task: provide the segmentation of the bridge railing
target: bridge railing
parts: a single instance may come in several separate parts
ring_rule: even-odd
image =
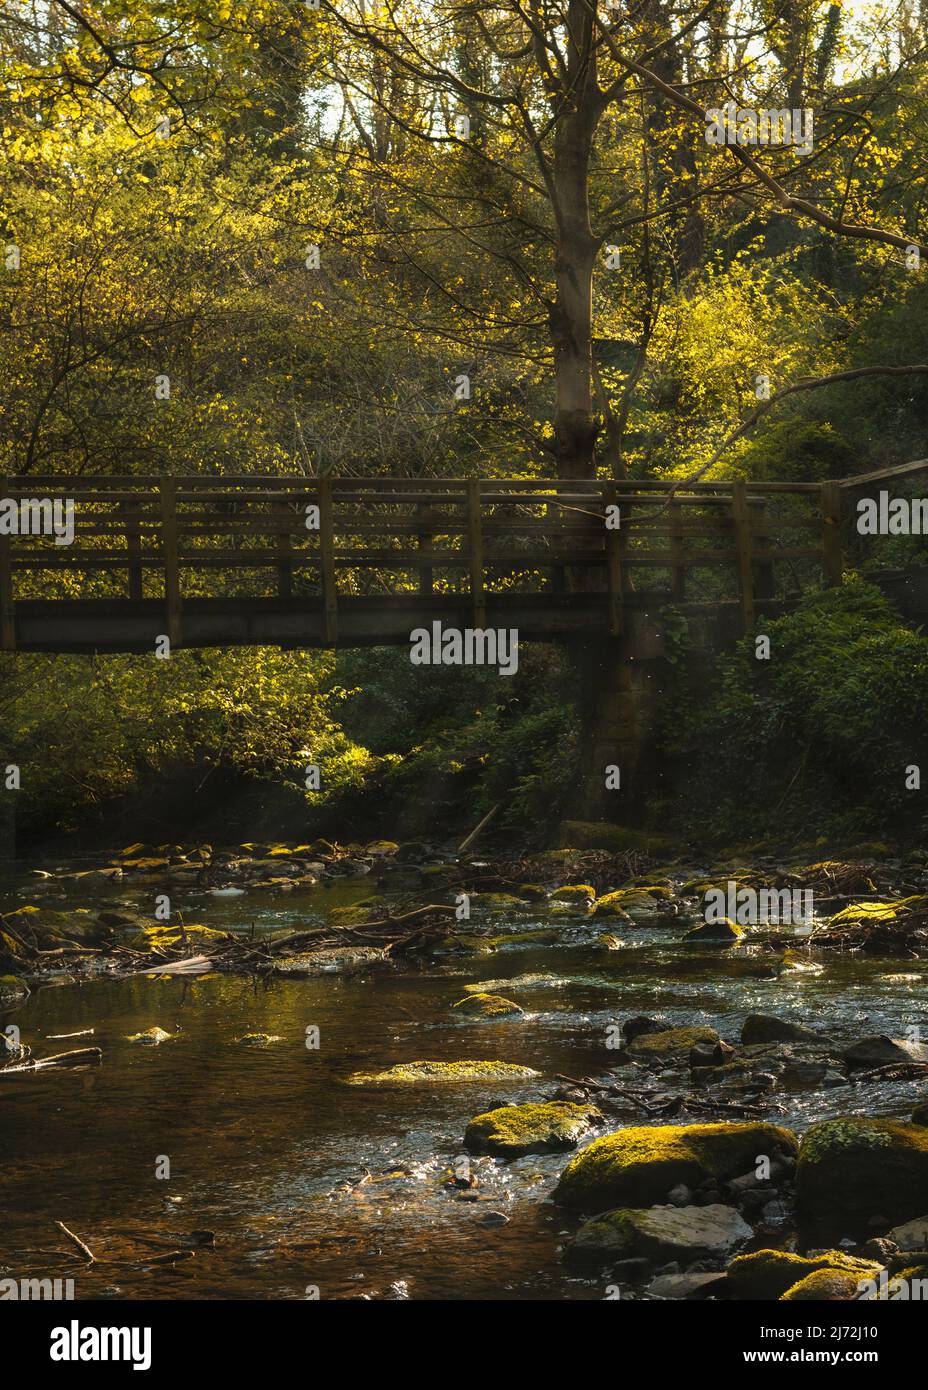
[[[325,642],[337,642],[339,606],[355,599],[410,595],[432,599],[438,612],[443,594],[468,595],[475,625],[483,626],[488,600],[500,594],[533,592],[596,610],[603,629],[618,634],[635,593],[658,591],[675,603],[738,601],[746,627],[753,623],[757,606],[812,581],[841,582],[840,487],[834,483],[703,482],[676,486],[664,481],[577,481],[518,479],[369,479],[193,475],[173,477],[30,477],[0,481],[0,646],[16,647],[16,606],[23,602],[104,600],[110,603],[164,603],[166,631],[181,643],[184,606],[205,599],[264,598],[318,609]],[[44,526],[38,533],[3,535],[2,506],[52,508],[63,516],[73,502],[73,535],[64,543]]]

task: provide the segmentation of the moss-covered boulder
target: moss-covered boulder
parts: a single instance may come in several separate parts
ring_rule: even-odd
[[[694,1047],[700,1044],[715,1044],[719,1042],[719,1035],[715,1030],[707,1026],[671,1028],[656,1032],[642,1033],[632,1039],[627,1050],[633,1056],[640,1059],[671,1059],[688,1053]]]
[[[553,945],[558,944],[561,938],[558,932],[552,929],[540,929],[518,932],[509,932],[485,938],[488,947],[492,950],[537,945]]]
[[[851,1116],[822,1121],[812,1126],[803,1138],[796,1171],[797,1209],[802,1229],[818,1238],[834,1239],[875,1234],[874,1220],[878,1218],[888,1227],[922,1216],[928,1194],[928,1128],[891,1120]]]
[[[553,1194],[554,1200],[572,1208],[597,1211],[620,1206],[646,1206],[664,1201],[675,1186],[682,1184],[692,1189],[709,1180],[727,1181],[754,1168],[760,1154],[773,1158],[797,1153],[797,1137],[788,1129],[766,1123],[716,1124],[680,1126],[633,1126],[595,1140],[568,1164]]]
[[[29,995],[30,991],[24,983],[13,975],[0,975],[0,1008],[11,1008],[23,1002]]]
[[[684,1265],[708,1258],[720,1259],[751,1237],[752,1231],[735,1208],[718,1204],[711,1204],[701,1207],[658,1206],[645,1209],[619,1208],[583,1224],[567,1251],[567,1258],[574,1262],[605,1263],[624,1258],[644,1258],[653,1263],[677,1261]]]
[[[150,952],[170,952],[175,954],[181,951],[207,954],[227,940],[227,933],[199,924],[184,926],[154,925],[131,931],[127,938],[127,944],[136,950]]]
[[[878,1263],[850,1256],[839,1250],[826,1251],[821,1255],[809,1258],[785,1251],[772,1249],[765,1249],[737,1257],[728,1267],[726,1290],[736,1300],[776,1300],[808,1276],[822,1270],[838,1271],[861,1280],[875,1277],[881,1267]]]
[[[702,923],[689,929],[684,934],[683,941],[688,944],[700,944],[731,945],[738,941],[744,934],[744,928],[727,918],[723,918],[716,921]]]
[[[914,1109],[911,1116],[912,1123],[924,1127],[928,1127],[928,1101],[918,1104]]]
[[[257,1047],[266,1047],[283,1039],[281,1035],[272,1035],[260,1032],[248,1033],[239,1037],[235,1040],[237,1044],[246,1046]]]
[[[477,1116],[471,1120],[465,1131],[464,1146],[473,1154],[490,1154],[510,1159],[531,1153],[563,1152],[575,1148],[578,1142],[588,1134],[593,1126],[604,1123],[604,1116],[596,1107],[558,1102],[501,1107]]]
[[[471,1018],[492,1019],[523,1016],[524,1012],[520,1006],[502,996],[489,993],[476,993],[469,995],[455,1003],[452,1008],[456,1015]]]
[[[854,1274],[834,1269],[822,1269],[806,1276],[781,1295],[781,1301],[854,1301],[858,1298],[861,1279]]]
[[[540,1073],[526,1066],[498,1061],[468,1061],[452,1062],[414,1061],[397,1065],[384,1071],[372,1073],[354,1073],[346,1080],[353,1085],[389,1085],[454,1084],[520,1082],[537,1078]]]
[[[596,899],[596,891],[590,884],[560,886],[550,896],[555,901],[581,905],[581,906]]]
[[[173,1039],[174,1035],[159,1027],[155,1026],[141,1032],[128,1036],[126,1041],[151,1046],[156,1046]]]

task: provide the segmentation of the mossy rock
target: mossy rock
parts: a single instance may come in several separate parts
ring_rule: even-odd
[[[858,1276],[843,1271],[832,1269],[821,1269],[804,1277],[781,1295],[781,1301],[856,1301],[859,1296],[859,1287],[861,1280]]]
[[[453,1011],[467,1017],[490,1019],[521,1016],[525,1013],[520,1006],[502,996],[489,993],[477,993],[469,995],[455,1003],[452,1007]]]
[[[144,1031],[127,1037],[126,1041],[154,1046],[173,1039],[174,1035],[157,1026],[154,1026]]]
[[[715,1030],[707,1026],[694,1026],[668,1029],[658,1032],[640,1034],[632,1040],[628,1047],[628,1051],[632,1056],[643,1058],[663,1059],[689,1053],[691,1048],[700,1044],[715,1044],[719,1042],[719,1035]]]
[[[563,1152],[575,1148],[578,1142],[587,1135],[593,1125],[604,1123],[604,1116],[596,1107],[559,1102],[501,1107],[477,1116],[468,1123],[464,1137],[464,1147],[473,1154],[489,1154],[510,1159],[531,1153]]]
[[[19,1005],[28,997],[30,992],[27,986],[15,976],[3,974],[0,978],[0,1008],[9,1008]]]
[[[568,885],[557,888],[551,895],[552,901],[582,904],[596,899],[596,890],[590,885]]]
[[[737,1300],[776,1300],[810,1275],[821,1270],[832,1270],[862,1279],[873,1277],[882,1268],[878,1263],[850,1256],[839,1250],[831,1250],[812,1259],[781,1250],[765,1249],[738,1257],[728,1266],[726,1290]]]
[[[828,921],[829,928],[837,926],[859,924],[863,925],[877,921],[892,922],[902,914],[915,909],[921,909],[928,905],[928,895],[914,895],[901,899],[882,903],[869,901],[850,904],[832,916]]]
[[[744,933],[744,928],[727,918],[716,921],[703,923],[688,930],[683,937],[684,943],[701,943],[719,945],[730,945],[736,943]]]
[[[534,902],[544,902],[548,900],[548,893],[546,888],[542,885],[534,883],[519,884],[517,890],[518,894],[523,900]]]
[[[618,852],[633,851],[656,854],[671,854],[675,848],[673,839],[666,835],[646,830],[636,829],[607,822],[593,822],[569,820],[563,822],[559,830],[559,838],[580,849],[600,849]]]
[[[754,1169],[759,1155],[795,1154],[799,1145],[795,1135],[788,1129],[760,1122],[739,1124],[714,1124],[679,1126],[633,1126],[595,1140],[571,1161],[565,1170],[553,1194],[554,1201],[576,1209],[597,1210],[623,1206],[641,1207],[663,1202],[671,1190],[681,1183],[692,1189],[711,1179],[726,1181]]]
[[[185,951],[191,953],[208,953],[208,947],[223,943],[228,934],[201,924],[192,924],[186,927],[163,925],[145,927],[129,936],[127,943],[134,949],[149,952],[157,950],[174,952]]]
[[[658,909],[658,903],[646,890],[633,887],[613,891],[600,897],[595,903],[592,909],[593,918],[610,917],[627,918],[630,912],[636,910],[652,913]]]
[[[511,894],[501,893],[475,893],[470,895],[470,905],[484,911],[506,911],[525,910],[525,900]]]
[[[492,950],[509,947],[540,945],[555,945],[562,939],[557,931],[549,929],[540,929],[521,932],[510,932],[486,938],[486,942]]]
[[[397,1065],[382,1072],[370,1073],[353,1073],[346,1081],[352,1085],[459,1084],[513,1082],[521,1082],[537,1078],[542,1074],[529,1067],[497,1061],[467,1061],[455,1062],[415,1061]]]
[[[327,925],[346,927],[363,926],[372,920],[376,920],[376,916],[386,908],[386,900],[382,897],[368,897],[351,905],[331,908],[327,914]]]
[[[912,1123],[924,1127],[928,1127],[928,1100],[916,1106],[912,1113],[911,1117]]]
[[[387,857],[394,856],[399,848],[399,843],[389,840],[376,840],[369,843],[363,847],[363,853],[370,856],[383,857]]]
[[[928,1128],[889,1119],[852,1116],[826,1120],[813,1125],[803,1137],[796,1173],[797,1211],[802,1229],[819,1237],[836,1240],[876,1234],[871,1220],[879,1215],[890,1227],[923,1216],[928,1190]]]
[[[436,957],[451,956],[469,956],[493,953],[496,949],[490,937],[482,937],[466,933],[455,933],[434,942],[429,946],[429,954]]]
[[[280,1035],[270,1035],[265,1033],[257,1032],[243,1035],[235,1040],[237,1044],[242,1045],[258,1047],[265,1047],[273,1043],[284,1040]]]
[[[752,1231],[735,1208],[719,1204],[708,1204],[700,1207],[657,1206],[643,1209],[621,1208],[596,1217],[583,1224],[564,1255],[573,1262],[611,1263],[618,1259],[642,1257],[654,1263],[663,1263],[671,1259],[689,1265],[698,1260],[722,1258],[751,1238]]]

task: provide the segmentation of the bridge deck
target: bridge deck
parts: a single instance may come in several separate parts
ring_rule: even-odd
[[[272,644],[293,647],[407,644],[411,630],[439,620],[446,625],[517,628],[521,640],[550,640],[591,633],[618,635],[632,618],[669,603],[696,611],[701,604],[736,615],[738,627],[751,626],[757,611],[775,610],[811,584],[841,582],[841,488],[928,466],[921,461],[865,478],[819,483],[715,482],[678,485],[657,481],[338,479],[238,476],[68,478],[52,476],[6,479],[0,492],[0,648],[29,651],[149,651],[162,635],[174,646],[204,647]],[[49,534],[57,505],[61,542]],[[66,533],[70,504],[74,536]]]

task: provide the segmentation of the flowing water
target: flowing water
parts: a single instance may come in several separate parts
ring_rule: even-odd
[[[322,1298],[603,1298],[603,1279],[575,1276],[557,1254],[576,1223],[546,1199],[568,1156],[529,1156],[507,1165],[476,1158],[479,1201],[468,1200],[444,1182],[469,1118],[497,1102],[550,1096],[558,1074],[577,1077],[601,1074],[614,1062],[607,1045],[607,1028],[632,1014],[659,1014],[672,1024],[708,1023],[733,1039],[748,1012],[776,1013],[845,1040],[880,1031],[898,1036],[920,1017],[928,963],[843,958],[777,976],[770,956],[749,947],[726,952],[682,946],[680,924],[620,929],[618,950],[598,946],[578,915],[558,917],[559,945],[503,948],[493,954],[385,969],[364,975],[260,980],[223,974],[191,979],[122,978],[77,982],[64,975],[0,1018],[0,1027],[13,1021],[37,1056],[93,1043],[105,1052],[99,1067],[7,1077],[1,1084],[0,1274],[75,1275],[75,1297],[301,1299],[317,1287]],[[187,894],[185,917],[216,927],[258,931],[323,923],[328,908],[366,895],[363,882],[274,896],[259,892],[227,900]],[[496,1059],[533,1066],[544,1078],[526,1083],[372,1087],[345,1084],[352,1072],[381,1070],[405,1060]],[[920,1095],[915,1082],[776,1094],[783,1111],[770,1117],[803,1128],[813,1119],[844,1112],[906,1115]],[[493,1023],[458,1020],[449,1007],[480,981],[516,1000],[527,1015]],[[216,1245],[171,1268],[138,1264],[139,1239],[163,1241],[152,1254],[181,1245],[202,1229],[216,1232]],[[63,1244],[54,1222],[60,1219],[92,1247],[100,1261],[89,1269],[42,1254]],[[527,911],[497,920],[496,931],[552,926],[549,915]],[[176,1035],[158,1047],[130,1043],[126,1037],[156,1025]],[[280,1037],[263,1048],[236,1042],[254,1031]],[[49,1037],[89,1028],[94,1037],[53,1042]],[[307,1027],[320,1029],[320,1048],[307,1047]],[[155,1176],[168,1159],[170,1178]],[[125,890],[108,899],[132,902]],[[18,885],[6,884],[9,906]]]

